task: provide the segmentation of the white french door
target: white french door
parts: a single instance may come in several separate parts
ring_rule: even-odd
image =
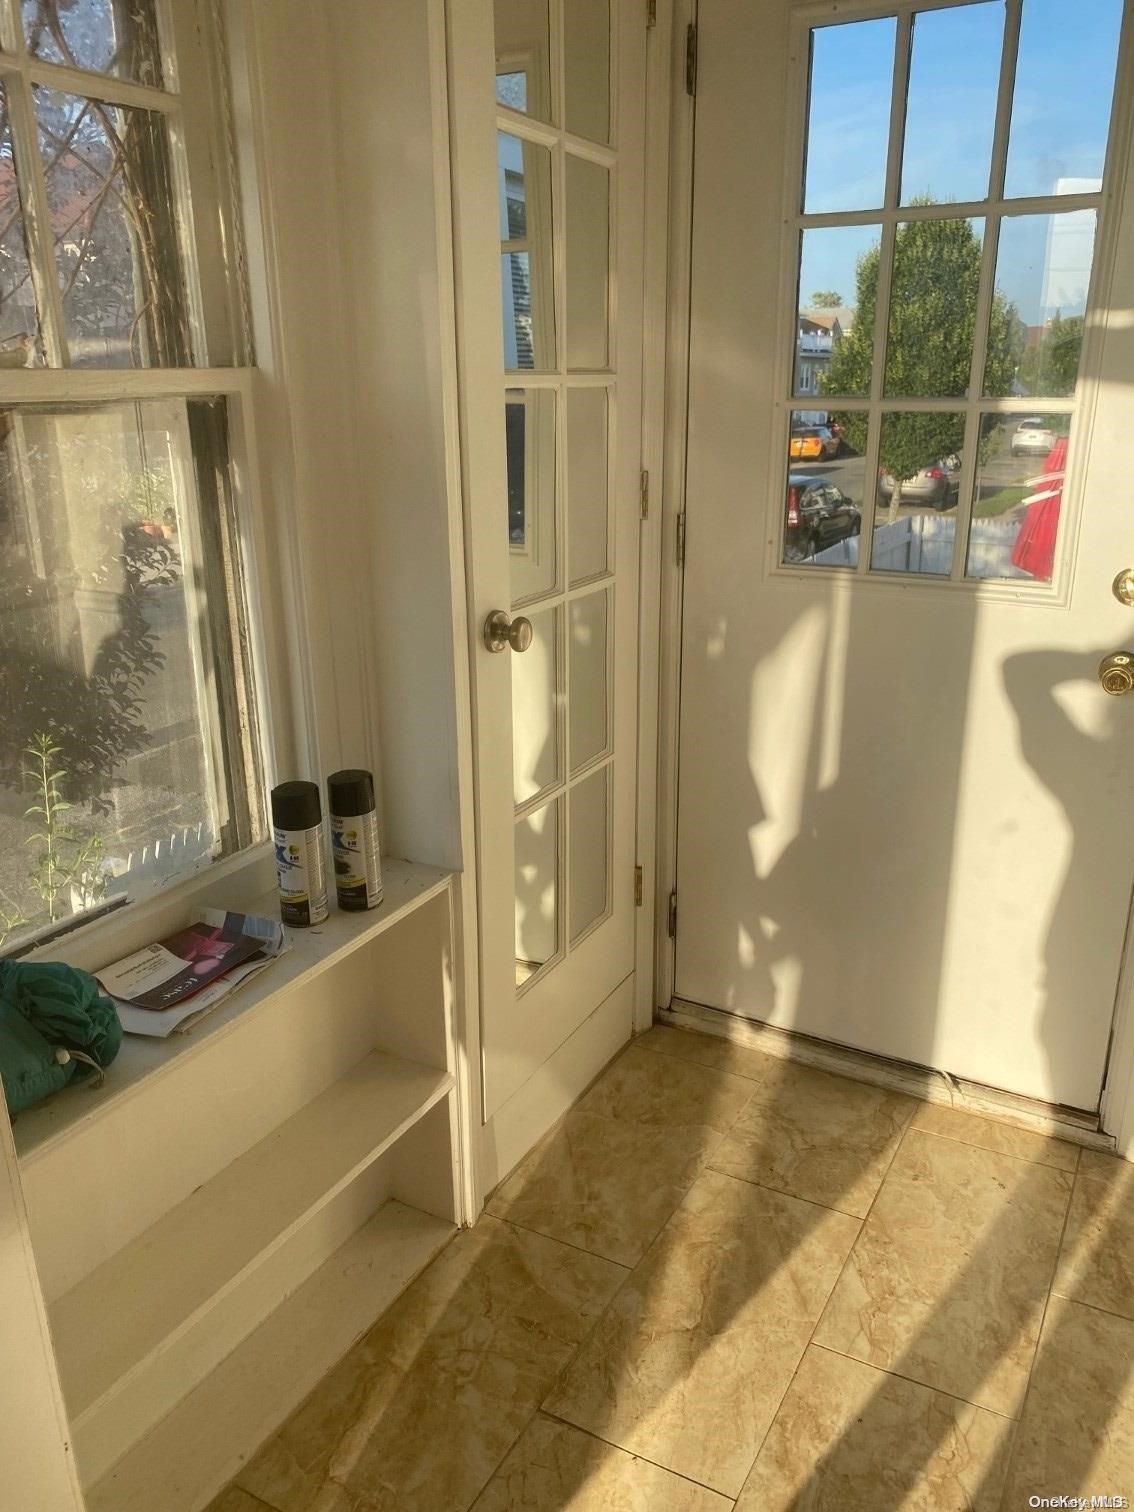
[[[450,9],[449,32],[463,451],[474,651],[473,688],[477,781],[484,1116],[491,1117],[634,970],[634,884],[638,561],[642,316],[642,207],[645,29],[640,7],[615,0],[473,0]]]
[[[1134,699],[1108,697],[1099,680],[1103,657],[1134,648],[1134,613],[1111,592],[1116,572],[1134,564],[1130,420],[1134,375],[1134,206],[1128,176],[1130,65],[1120,46],[1122,0],[792,4],[699,0],[677,871],[675,996],[1081,1109],[1098,1107],[1134,874]]]

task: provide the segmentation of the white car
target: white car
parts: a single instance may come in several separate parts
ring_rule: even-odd
[[[1055,434],[1040,418],[1026,418],[1020,422],[1012,436],[1011,445],[1011,456],[1016,457],[1023,455],[1046,455],[1055,444]]]

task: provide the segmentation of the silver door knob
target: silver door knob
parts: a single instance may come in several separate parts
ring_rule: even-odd
[[[1126,653],[1114,653],[1107,656],[1101,661],[1098,672],[1100,684],[1105,692],[1114,696],[1122,696],[1134,690],[1134,657]]]
[[[509,648],[518,653],[524,652],[530,647],[533,637],[533,628],[530,620],[520,614],[512,620],[505,610],[495,610],[490,613],[485,621],[483,633],[485,645],[490,652],[499,653]]]

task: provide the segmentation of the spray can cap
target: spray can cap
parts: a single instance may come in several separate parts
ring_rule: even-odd
[[[271,803],[273,826],[278,829],[288,831],[299,831],[313,828],[321,822],[321,806],[319,790],[315,783],[306,781],[289,781],[275,787],[271,793]]]
[[[375,806],[373,775],[365,769],[344,769],[330,775],[327,780],[329,809],[332,815],[349,817],[369,813]]]

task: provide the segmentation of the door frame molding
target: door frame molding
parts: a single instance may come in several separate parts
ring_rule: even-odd
[[[660,520],[660,558],[657,699],[656,853],[653,922],[654,1007],[669,1008],[675,982],[675,941],[669,937],[669,899],[677,887],[677,865],[682,614],[684,571],[678,560],[678,535],[685,513],[692,255],[695,99],[686,91],[686,33],[697,17],[697,0],[670,0],[665,4],[669,33],[665,59],[658,58],[658,87],[670,103],[668,126],[668,203],[665,210],[668,238],[668,262],[664,314],[667,348],[662,402],[664,419],[664,465]]]
[[[653,1022],[655,1008],[668,1005],[672,989],[672,954],[665,931],[668,896],[673,886],[676,828],[676,703],[680,621],[680,578],[673,548],[680,505],[674,508],[674,480],[683,480],[685,439],[682,406],[676,412],[670,404],[675,374],[685,373],[684,331],[674,294],[682,265],[681,233],[691,230],[691,216],[683,214],[683,181],[673,168],[680,159],[676,141],[691,128],[692,102],[684,92],[684,37],[695,0],[659,0],[647,43],[646,188],[642,426],[642,465],[648,479],[648,514],[643,521],[640,547],[637,832],[637,861],[642,873],[642,897],[637,919],[634,1033],[646,1032]]]

